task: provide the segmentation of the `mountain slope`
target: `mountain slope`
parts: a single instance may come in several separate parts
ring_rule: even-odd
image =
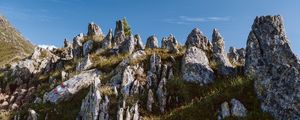
[[[8,21],[5,17],[0,15],[0,57],[1,55],[0,62],[0,66],[4,65],[7,63],[9,63],[25,57],[31,54],[34,48],[34,46],[21,35]]]

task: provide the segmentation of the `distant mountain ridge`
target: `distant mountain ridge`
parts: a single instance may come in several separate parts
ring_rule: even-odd
[[[33,45],[27,40],[23,37],[19,31],[14,28],[4,16],[0,15],[0,57],[1,55],[0,62],[0,66],[2,66],[6,64],[11,62],[16,61],[25,57],[29,55],[33,52],[34,48],[34,45]]]

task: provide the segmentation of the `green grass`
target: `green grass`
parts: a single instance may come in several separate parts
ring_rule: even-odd
[[[217,113],[219,109],[221,104],[225,101],[229,101],[233,98],[240,100],[244,104],[248,111],[247,117],[242,119],[254,120],[253,119],[260,120],[258,119],[269,120],[273,119],[269,114],[265,113],[260,110],[260,104],[256,97],[254,89],[253,81],[241,76],[238,76],[227,80],[218,80],[214,83],[210,85],[202,87],[198,86],[198,85],[182,82],[179,80],[174,80],[175,84],[172,88],[175,87],[175,88],[179,87],[180,91],[178,91],[181,98],[184,102],[173,110],[169,111],[168,113],[163,116],[163,119],[175,120],[180,119],[187,119],[191,120],[199,118],[206,119],[217,119]],[[230,119],[240,119],[242,118],[237,118],[231,117]]]
[[[5,22],[1,24],[0,25],[0,57],[1,55],[0,62],[0,66],[3,66],[8,63],[15,62],[21,59],[26,57],[32,53],[34,48],[34,46],[21,35],[16,29],[12,27],[5,17],[1,16],[0,17],[1,20],[2,18]]]

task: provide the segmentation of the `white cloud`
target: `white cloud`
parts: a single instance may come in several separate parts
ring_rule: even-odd
[[[196,17],[182,16],[177,17],[179,18],[173,19],[165,19],[164,21],[168,23],[177,24],[183,25],[184,24],[190,24],[200,22],[212,22],[225,21],[229,21],[230,19],[230,17],[216,17],[218,16],[210,17]]]
[[[38,47],[46,49],[53,50],[54,48],[58,48],[57,47],[53,45],[49,45],[41,44],[43,45],[38,45]]]

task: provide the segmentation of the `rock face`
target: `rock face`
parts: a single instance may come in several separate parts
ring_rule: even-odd
[[[163,37],[162,42],[162,48],[167,50],[171,52],[177,53],[179,51],[177,47],[179,46],[178,42],[175,37],[175,36],[171,34],[169,37]]]
[[[90,59],[90,55],[88,55],[82,59],[83,60],[79,62],[76,67],[76,71],[80,72],[81,71],[86,70],[90,68],[91,68],[92,64],[91,60]]]
[[[103,34],[101,28],[93,22],[91,22],[88,26],[88,30],[87,35],[90,36],[94,36],[94,35],[98,36]]]
[[[211,53],[212,49],[212,46],[208,39],[200,30],[201,29],[196,28],[194,29],[193,29],[191,33],[188,35],[187,40],[185,44],[188,48],[189,47],[195,46],[201,49],[205,52],[207,53]]]
[[[213,70],[211,69],[209,65],[209,61],[207,57],[206,56],[205,52],[200,49],[196,47],[192,47],[188,48],[183,58],[182,66],[182,70],[181,70],[183,78],[183,80],[197,83],[201,85],[206,85],[204,84],[212,83],[215,77],[214,74]]]
[[[119,52],[122,53],[126,53],[130,54],[134,52],[136,43],[133,35],[131,35],[131,36],[126,38],[126,39],[122,44],[119,49],[120,49]]]
[[[96,80],[99,79],[99,71],[92,69],[93,70],[85,71],[84,71],[77,75],[64,82],[60,85],[59,85],[51,91],[49,93],[45,93],[46,98],[45,96],[46,101],[49,101],[53,103],[57,103],[60,101],[65,100],[69,98],[81,90],[81,89],[86,88]]]
[[[230,102],[232,106],[231,111],[232,116],[243,117],[245,117],[247,114],[247,110],[243,104],[239,101],[233,98]]]
[[[118,20],[116,23],[116,26],[114,35],[113,46],[116,47],[120,46],[123,41],[125,41],[126,36],[125,35],[124,29],[123,22],[122,20]]]
[[[94,41],[93,40],[89,40],[83,44],[83,56],[87,56],[88,54],[92,52]]]
[[[233,47],[230,47],[228,55],[228,57],[230,61],[233,65],[242,66],[246,65],[245,64],[245,62],[246,50],[243,48],[237,49]]]
[[[247,115],[247,110],[243,104],[238,100],[234,98],[232,100],[231,98],[230,105],[231,103],[230,108],[228,102],[226,102],[226,101],[221,104],[221,108],[218,114],[218,120],[221,120],[227,118],[225,117],[233,116],[243,118],[241,117],[246,117]]]
[[[281,16],[263,16],[255,18],[255,20],[248,38],[246,51],[245,74],[254,79],[255,81],[255,90],[258,96],[261,101],[261,107],[263,110],[268,112],[277,119],[291,119],[295,120],[300,118],[300,109],[299,105],[300,99],[300,81],[300,75],[299,73],[300,67],[298,59],[294,53],[291,50],[284,28],[283,21]]]
[[[212,62],[214,63],[217,70],[217,73],[220,75],[226,76],[232,74],[233,74],[234,71],[232,66],[229,60],[225,51],[224,42],[224,40],[220,33],[219,33],[217,29],[214,29],[213,31],[212,40],[213,48]]]
[[[98,91],[98,87],[100,87],[100,81],[99,79],[95,79],[95,82],[94,80],[93,85],[91,85],[89,93],[87,95],[83,101],[81,105],[81,108],[79,114],[78,119],[83,120],[97,120],[99,115],[100,107],[101,95],[99,89]]]
[[[77,58],[81,57],[83,53],[83,49],[82,49],[84,38],[83,33],[80,33],[80,34],[75,37],[74,36],[73,43],[73,54],[75,58]]]
[[[158,40],[156,36],[154,35],[150,36],[147,40],[146,44],[146,48],[151,48],[149,49],[158,48]]]
[[[221,104],[221,110],[219,116],[218,120],[219,119],[223,119],[230,116],[230,110],[228,102],[225,101],[225,102]]]
[[[113,37],[112,29],[109,29],[109,31],[103,41],[100,46],[101,49],[108,49],[112,47],[112,43]]]
[[[134,39],[136,44],[135,49],[137,50],[141,50],[145,49],[145,47],[139,34],[135,34],[137,35],[134,35]]]

